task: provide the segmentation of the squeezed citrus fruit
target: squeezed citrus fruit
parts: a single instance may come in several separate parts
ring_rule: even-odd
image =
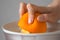
[[[20,29],[21,29],[23,33],[42,33],[46,32],[47,28],[46,23],[46,21],[42,22],[40,22],[37,20],[37,16],[41,15],[39,14],[41,13],[35,13],[34,17],[34,21],[30,24],[28,24],[28,13],[25,13],[20,19],[18,22],[18,25]]]

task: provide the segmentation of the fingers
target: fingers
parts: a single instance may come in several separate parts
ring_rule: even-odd
[[[19,13],[20,19],[22,16],[26,11],[26,4],[24,3],[20,3]]]
[[[47,14],[41,14],[43,15],[39,15],[37,18],[37,19],[39,22],[43,22],[47,21]]]
[[[46,7],[39,7],[41,8],[37,10],[40,11],[42,14],[37,17],[37,20],[41,22],[47,21],[48,22],[54,22],[52,21],[54,20],[50,19],[51,17],[52,19],[52,16],[50,16],[50,18],[49,17],[49,15],[52,15],[53,11],[54,11],[54,7],[48,7],[50,6]]]
[[[34,12],[35,12],[32,6],[32,4],[27,4],[28,16],[28,22],[29,24],[33,22],[34,16]]]
[[[38,12],[43,14],[46,13],[50,13],[52,9],[52,7],[49,7],[39,6],[31,4],[30,4],[34,11],[34,12]]]
[[[43,7],[39,6],[41,7],[28,3],[30,4],[27,4],[27,9],[29,14],[28,18],[28,22],[29,24],[33,22],[34,18],[34,13],[37,12],[44,14],[45,12],[49,13],[47,12],[51,9],[47,10],[49,9],[47,7]],[[46,21],[46,15],[41,15],[37,17],[37,20],[43,22],[41,21]]]
[[[28,17],[28,22],[29,24],[33,22],[34,18],[34,13],[37,12],[44,14],[45,15],[41,15],[37,17],[37,20],[43,22],[41,21],[46,21],[47,19],[47,15],[43,13],[46,13],[47,11],[47,13],[52,10],[51,9],[50,7],[44,7],[40,6],[40,7],[29,3],[29,4],[26,5],[25,3],[20,3],[20,7],[19,11],[20,17],[21,18],[24,13],[28,10],[28,14],[29,12]],[[27,7],[27,8],[26,9],[26,7]]]

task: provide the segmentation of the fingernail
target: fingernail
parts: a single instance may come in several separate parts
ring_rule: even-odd
[[[33,21],[33,17],[32,16],[28,18],[28,24],[31,24]]]
[[[37,20],[41,22],[45,21],[45,19],[43,15],[41,16],[42,15],[38,16]]]

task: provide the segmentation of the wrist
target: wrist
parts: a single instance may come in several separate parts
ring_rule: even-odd
[[[60,0],[53,0],[52,3],[54,3],[56,5],[57,3],[57,6],[60,2]]]
[[[60,6],[60,0],[54,0],[47,6],[49,7],[53,7]]]
[[[59,2],[60,0],[53,0],[53,2]]]

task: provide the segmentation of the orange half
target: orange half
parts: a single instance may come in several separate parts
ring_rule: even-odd
[[[46,23],[46,21],[42,22],[40,22],[37,20],[37,16],[41,15],[39,14],[41,13],[35,13],[34,17],[35,15],[34,20],[31,24],[28,24],[28,13],[26,13],[21,17],[23,18],[20,18],[19,22],[18,20],[18,25],[19,27],[23,32],[28,33],[42,33],[46,32],[47,28]],[[23,31],[24,29],[26,31]],[[23,30],[22,30],[22,29],[23,29]]]

